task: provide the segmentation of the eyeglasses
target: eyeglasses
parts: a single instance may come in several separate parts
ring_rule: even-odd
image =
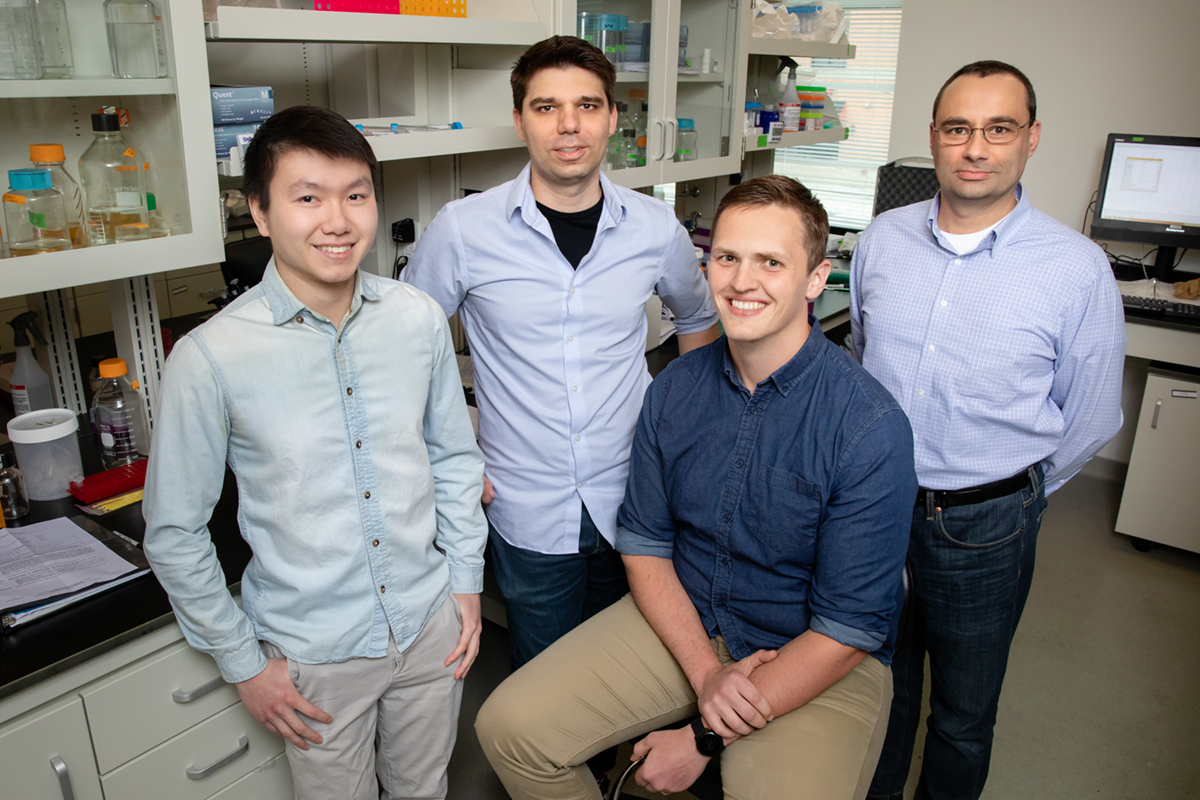
[[[1018,138],[1020,130],[1032,124],[1031,120],[1023,125],[1014,125],[1010,123],[994,123],[982,128],[972,128],[961,125],[948,125],[935,129],[939,142],[944,145],[955,146],[966,144],[972,137],[975,131],[981,131],[984,138],[988,143],[996,145],[1010,143]]]

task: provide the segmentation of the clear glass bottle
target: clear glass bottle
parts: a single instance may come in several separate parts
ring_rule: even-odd
[[[626,168],[636,168],[638,165],[638,150],[636,129],[631,128],[627,128],[621,131],[623,137],[622,152],[624,159]]]
[[[72,250],[62,192],[54,187],[49,169],[21,169],[8,171],[10,190],[3,195],[4,216],[8,232],[10,255],[14,257]]]
[[[14,455],[7,452],[0,452],[0,509],[5,519],[14,520],[28,514],[30,507],[25,488],[23,474],[17,467]]]
[[[125,141],[121,133],[117,116],[110,114],[92,114],[94,139],[79,161],[80,180],[83,188],[88,241],[90,247],[118,242],[118,228],[126,225],[149,224],[148,212],[146,207],[143,162],[141,155]]]
[[[623,102],[617,102],[618,117],[616,129],[609,139],[607,163],[611,170],[623,169],[628,166],[626,155],[624,130],[633,126],[628,116],[628,106]]]
[[[108,43],[114,76],[125,78],[154,78],[167,76],[165,32],[159,7],[153,0],[105,0],[104,7]]]
[[[144,403],[136,385],[128,380],[126,362],[119,358],[103,360],[98,367],[103,381],[93,400],[92,414],[101,442],[101,460],[105,469],[126,465],[146,457],[149,452],[149,432]]]
[[[33,0],[36,20],[36,29],[44,78],[70,78],[74,76],[73,54],[69,30],[66,6],[64,0]]]
[[[84,209],[82,192],[78,183],[66,169],[64,147],[60,144],[35,144],[29,146],[30,160],[34,167],[50,170],[53,185],[62,192],[70,237],[73,249],[85,247],[87,243],[86,229],[84,223]]]
[[[0,0],[0,79],[39,79],[43,74],[37,40],[36,19],[33,0]]]
[[[698,156],[697,149],[697,142],[698,138],[693,119],[678,118],[677,147],[674,159],[676,162],[697,160]]]

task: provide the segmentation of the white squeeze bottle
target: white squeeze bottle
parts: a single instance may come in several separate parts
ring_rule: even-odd
[[[19,415],[30,412],[54,407],[53,397],[48,376],[38,363],[33,353],[29,335],[33,335],[40,344],[47,344],[36,324],[37,312],[29,311],[19,315],[8,323],[14,330],[14,343],[17,355],[11,379],[11,391],[15,413]]]

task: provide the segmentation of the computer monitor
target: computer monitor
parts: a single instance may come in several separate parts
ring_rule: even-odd
[[[1097,240],[1138,243],[1158,247],[1152,277],[1169,281],[1177,255],[1177,248],[1200,248],[1200,138],[1127,134],[1108,134],[1090,237]]]

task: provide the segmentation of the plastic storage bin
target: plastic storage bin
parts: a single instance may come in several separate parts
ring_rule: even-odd
[[[26,491],[29,499],[37,501],[55,500],[68,496],[71,482],[83,479],[83,472],[77,436],[78,420],[73,412],[65,409],[45,409],[21,415],[8,422],[7,433],[13,444],[18,464],[24,475]]]

